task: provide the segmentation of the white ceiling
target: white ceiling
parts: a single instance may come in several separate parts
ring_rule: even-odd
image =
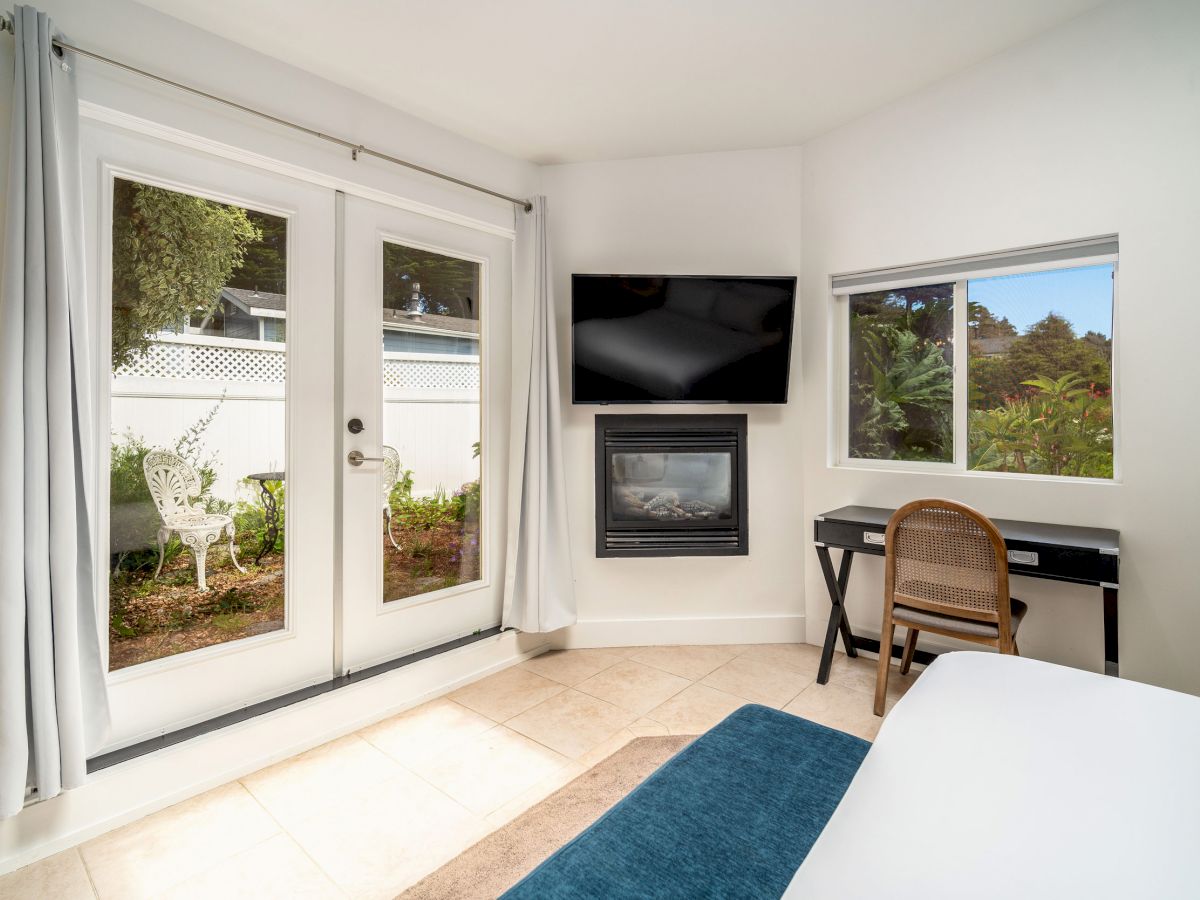
[[[337,0],[142,0],[145,4],[500,150],[537,162],[577,161],[795,145],[988,57],[1097,5],[1099,0]]]

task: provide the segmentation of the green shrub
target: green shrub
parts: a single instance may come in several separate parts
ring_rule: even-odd
[[[453,502],[455,506],[456,520],[477,525],[479,518],[481,502],[481,481],[477,479],[463,485],[454,495]]]
[[[460,521],[459,505],[454,498],[447,497],[445,490],[440,485],[433,496],[422,498],[406,497],[392,507],[402,527],[414,530],[431,530],[450,525]]]
[[[397,481],[393,487],[389,496],[389,502],[394,507],[406,499],[411,498],[413,485],[413,474],[412,470],[406,469],[401,469],[398,475]]]
[[[1075,372],[1056,379],[1041,376],[1021,383],[1031,389],[1018,396],[1008,396],[1000,408],[971,411],[969,437],[969,467],[973,469],[1082,477],[1112,478],[1113,472],[1112,400],[1110,391],[1088,384]]]
[[[261,495],[260,482],[245,478],[242,482],[253,487],[254,501],[248,502],[239,500],[232,513],[237,540],[240,546],[248,543],[256,554],[266,537],[266,514]],[[273,497],[277,510],[276,517],[278,532],[272,550],[283,552],[285,546],[286,492],[284,482],[268,480],[264,484]]]

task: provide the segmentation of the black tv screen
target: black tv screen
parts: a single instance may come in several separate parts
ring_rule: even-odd
[[[786,403],[796,279],[792,277],[731,277],[574,274],[572,278],[572,371],[573,401],[580,404],[693,403]]]

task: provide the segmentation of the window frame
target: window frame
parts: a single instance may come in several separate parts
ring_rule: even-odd
[[[829,298],[831,389],[832,402],[828,424],[831,430],[829,467],[871,471],[884,471],[957,476],[1108,485],[1121,483],[1118,314],[1119,308],[1119,254],[1113,253],[1001,267],[974,266],[968,261],[953,275],[944,274],[919,278],[882,280],[843,291],[835,290],[830,278]],[[968,469],[969,349],[967,287],[970,280],[1000,276],[1061,270],[1105,264],[1113,265],[1112,316],[1112,385],[1113,477],[1104,478]],[[953,458],[947,462],[871,459],[851,456],[850,448],[850,297],[858,294],[935,284],[952,284],[954,288],[953,303]]]

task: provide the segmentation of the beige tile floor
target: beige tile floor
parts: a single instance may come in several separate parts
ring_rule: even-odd
[[[0,897],[124,900],[143,898],[390,898],[637,736],[702,733],[747,701],[769,705],[872,740],[881,722],[872,714],[875,662],[837,656],[828,686],[815,684],[819,648],[795,644],[740,646],[651,647],[553,651],[459,689],[446,696],[262,770],[0,878]],[[889,708],[915,680],[892,673]]]

